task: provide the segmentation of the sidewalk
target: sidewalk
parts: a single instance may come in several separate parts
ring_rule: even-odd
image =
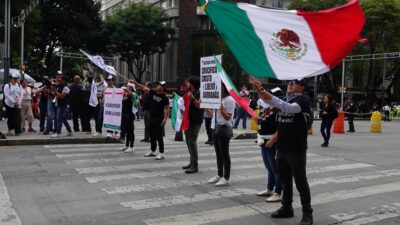
[[[57,144],[74,144],[81,143],[79,144],[102,143],[120,143],[116,138],[111,138],[103,136],[94,137],[90,134],[86,134],[86,132],[74,132],[72,137],[62,137],[67,133],[64,126],[60,138],[51,138],[50,135],[43,135],[43,133],[39,131],[39,121],[37,120],[34,121],[33,128],[38,132],[27,133],[29,132],[24,132],[18,136],[8,136],[7,133],[8,132],[6,120],[0,122],[0,130],[6,137],[6,139],[0,139],[0,146],[32,145]],[[72,121],[69,121],[70,125],[72,125]],[[95,126],[92,124],[92,128]]]

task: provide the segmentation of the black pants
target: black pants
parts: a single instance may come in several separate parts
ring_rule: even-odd
[[[229,146],[230,138],[224,137],[217,135],[214,134],[213,138],[214,142],[214,146],[216,154],[217,165],[218,171],[218,175],[219,177],[223,177],[228,180],[229,180],[230,176],[231,165],[231,161],[229,153]]]
[[[294,178],[297,190],[299,191],[303,214],[304,213],[312,214],[313,210],[311,207],[311,197],[310,190],[306,175],[306,151],[292,152],[280,152],[278,149],[276,159],[278,170],[279,175],[281,180],[283,191],[282,202],[283,208],[292,208],[293,194],[293,178]]]
[[[134,131],[134,117],[131,117],[133,118],[129,121],[125,121],[123,122],[128,124],[124,127],[123,132],[125,133],[126,137],[126,147],[133,147],[134,145],[135,136]]]
[[[98,105],[95,107],[89,106],[89,124],[90,122],[90,117],[93,116],[95,122],[95,126],[96,132],[101,133],[102,131],[102,121],[100,121],[100,106]]]
[[[354,120],[352,119],[348,119],[349,128],[349,132],[355,132],[354,124]]]
[[[212,118],[204,118],[205,122],[205,126],[208,138],[208,141],[211,141],[212,143],[213,139],[213,135],[211,127]]]
[[[44,131],[46,126],[45,127],[45,123],[47,118],[47,102],[43,103],[41,102],[39,106],[40,112],[40,131],[42,132]]]
[[[80,118],[82,126],[82,131],[84,130],[83,127],[83,120],[82,111],[79,107],[75,106],[73,107],[71,107],[72,116],[73,124],[73,128],[75,132],[78,132],[80,130],[79,127],[79,118]]]
[[[147,139],[145,140],[149,139],[150,135],[149,136],[150,122],[150,114],[151,114],[150,110],[145,110],[144,113],[144,123],[145,129],[144,133],[145,133],[144,139]]]
[[[154,152],[156,151],[157,145],[157,141],[158,143],[159,151],[160,153],[164,153],[164,149],[163,132],[163,128],[161,125],[163,118],[151,118],[149,129],[149,133],[151,144],[151,151]]]
[[[91,132],[90,117],[90,111],[89,107],[90,107],[86,102],[86,104],[84,103],[82,107],[82,116],[81,118],[82,132]]]
[[[331,130],[333,122],[333,120],[322,120],[321,124],[320,131],[322,135],[324,140],[324,144],[329,144],[329,142],[331,134]]]
[[[15,134],[20,134],[21,132],[21,109],[19,108],[12,108],[5,104],[7,117],[8,118],[7,121],[8,129],[9,131],[14,130],[15,130]]]

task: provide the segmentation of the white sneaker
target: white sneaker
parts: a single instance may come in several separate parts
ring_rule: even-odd
[[[269,203],[274,202],[281,202],[282,199],[280,194],[276,193],[273,194],[273,195],[265,200],[267,202],[271,202]]]
[[[155,160],[160,160],[165,159],[165,157],[163,153],[159,153],[156,157]]]
[[[56,133],[57,134],[50,135],[51,138],[60,138],[60,135]]]
[[[214,184],[220,181],[221,177],[217,176],[216,176],[212,178],[207,181],[207,183],[212,184]]]
[[[102,134],[98,132],[92,134],[93,137],[96,137]]]
[[[151,152],[148,153],[143,156],[147,157],[153,157],[157,155],[155,153],[151,151]]]
[[[262,191],[257,193],[257,196],[269,197],[273,195],[273,190],[265,189],[267,190]]]
[[[133,147],[130,147],[128,148],[123,152],[128,153],[134,153],[135,151]]]
[[[224,178],[221,178],[218,182],[214,184],[216,187],[227,186],[229,185],[229,181]]]
[[[118,149],[120,151],[124,151],[128,149],[129,148],[124,146]]]

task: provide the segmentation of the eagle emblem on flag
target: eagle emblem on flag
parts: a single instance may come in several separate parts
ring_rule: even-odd
[[[308,46],[307,47],[307,43],[301,43],[301,40],[297,33],[292,30],[286,29],[281,29],[279,32],[273,33],[272,38],[269,45],[272,51],[285,58],[288,59],[295,61],[299,60],[304,56],[306,55]]]

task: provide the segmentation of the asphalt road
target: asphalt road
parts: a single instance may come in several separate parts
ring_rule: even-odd
[[[295,190],[295,217],[290,219],[270,219],[270,212],[278,208],[280,203],[266,203],[263,198],[257,197],[255,193],[266,188],[266,171],[263,165],[259,149],[252,140],[236,140],[231,142],[232,174],[231,185],[227,187],[217,188],[205,182],[216,173],[215,157],[213,148],[204,144],[205,136],[203,131],[199,139],[200,172],[192,175],[184,174],[180,167],[188,163],[188,154],[184,142],[173,142],[173,131],[166,130],[166,159],[161,161],[142,157],[149,149],[149,144],[136,142],[136,153],[130,154],[117,151],[119,144],[97,144],[7,147],[0,147],[0,224],[21,224],[78,225],[157,224],[161,225],[174,224],[188,225],[193,224],[247,224],[297,224],[301,217],[298,195]],[[369,133],[369,122],[356,121],[357,132],[353,134],[334,134],[329,148],[321,148],[322,139],[318,131],[319,122],[314,123],[314,135],[309,137],[308,175],[311,188],[315,220],[315,224],[400,224],[400,122],[382,123],[383,133],[375,134]],[[142,122],[136,124],[137,134],[136,140],[142,139]]]

